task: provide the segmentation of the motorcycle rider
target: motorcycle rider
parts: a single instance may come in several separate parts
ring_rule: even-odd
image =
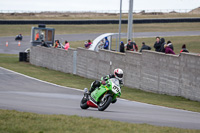
[[[98,89],[101,85],[101,84],[105,85],[107,80],[113,78],[115,78],[119,80],[119,84],[122,85],[123,85],[123,81],[122,80],[123,76],[123,72],[122,69],[118,68],[114,70],[114,74],[110,74],[105,76],[101,78],[101,81],[95,80],[97,81],[94,81],[91,85],[91,89],[90,87],[89,94],[91,94],[98,86]]]

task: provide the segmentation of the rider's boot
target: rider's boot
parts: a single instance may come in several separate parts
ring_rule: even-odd
[[[89,95],[98,87],[100,87],[100,82],[96,80],[97,81],[94,81],[91,85],[91,87],[89,91]]]

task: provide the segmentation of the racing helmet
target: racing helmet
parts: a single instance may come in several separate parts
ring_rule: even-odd
[[[117,80],[122,80],[123,76],[123,72],[122,69],[118,68],[114,70],[114,74],[115,78],[119,79]]]

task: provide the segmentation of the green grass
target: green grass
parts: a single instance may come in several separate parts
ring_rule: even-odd
[[[111,32],[118,33],[119,27],[119,25],[117,24],[107,24],[103,25],[46,25],[46,27],[56,28],[55,29],[55,34],[71,34],[90,33],[109,33]],[[199,31],[200,29],[200,24],[199,22],[197,23],[173,23],[153,24],[133,24],[133,31],[136,32],[154,32],[173,31]],[[20,33],[21,33],[24,35],[31,35],[31,27],[36,26],[37,28],[37,25],[0,25],[0,31],[4,31],[2,32],[0,32],[0,37],[3,36],[14,36]],[[121,32],[124,33],[128,32],[127,31],[127,24],[122,24]]]
[[[150,133],[148,132],[155,133],[164,133],[162,132],[169,133],[196,133],[200,132],[200,130],[183,129],[168,127],[164,127],[154,126],[146,124],[134,124],[128,123],[109,120],[104,120],[96,118],[88,117],[71,116],[63,115],[48,115],[22,112],[5,110],[0,110],[0,132],[5,133],[28,133],[26,132],[35,133],[37,132],[40,133],[48,132],[53,133],[86,133],[84,132],[91,133],[103,133],[101,132],[110,133]]]
[[[39,79],[57,84],[64,86],[82,89],[86,87],[89,88],[91,83],[94,79],[89,79],[74,75],[51,70],[45,68],[39,67],[34,66],[28,63],[20,62],[18,61],[18,57],[13,57],[13,55],[0,54],[0,66],[21,73],[25,74],[29,76],[34,77]],[[175,108],[180,109],[188,110],[198,112],[200,112],[200,102],[193,101],[186,99],[182,97],[177,97],[146,92],[136,89],[127,87],[123,87],[122,90],[122,98],[135,101],[158,105]]]
[[[171,41],[174,47],[174,52],[177,54],[179,54],[181,50],[183,44],[186,44],[186,46],[189,51],[189,52],[196,53],[200,53],[200,37],[198,36],[179,36],[175,37],[164,37],[167,43],[168,39],[169,40]],[[139,48],[140,49],[142,45],[143,40],[147,45],[151,46],[152,50],[155,51],[155,49],[153,47],[156,40],[155,38],[136,38],[134,39]],[[84,47],[84,41],[73,41],[75,42],[70,42],[70,47],[74,48],[83,47]],[[115,39],[111,40],[113,41],[113,47],[111,48],[115,49],[115,44],[116,40]],[[123,38],[120,40],[126,42],[126,40],[127,39]]]

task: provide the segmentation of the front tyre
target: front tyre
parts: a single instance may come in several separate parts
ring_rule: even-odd
[[[110,96],[107,97],[103,99],[102,97],[103,101],[102,99],[98,106],[98,110],[100,111],[104,111],[110,104],[112,101],[112,97]]]
[[[87,104],[87,100],[88,102],[87,98],[83,97],[80,103],[80,107],[83,109],[88,109],[89,107]]]

